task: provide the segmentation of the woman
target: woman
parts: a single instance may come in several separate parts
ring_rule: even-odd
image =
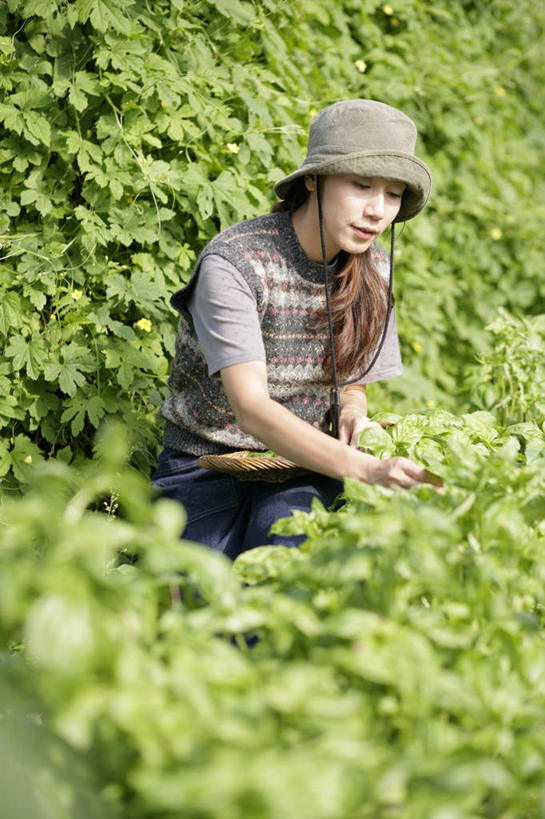
[[[413,155],[417,129],[408,117],[386,104],[369,100],[350,100],[328,106],[311,121],[307,156],[302,166],[274,186],[281,201],[270,214],[237,224],[216,236],[202,252],[190,282],[173,296],[171,303],[180,311],[179,333],[169,386],[172,392],[161,409],[166,422],[163,451],[153,480],[161,492],[182,502],[188,514],[185,538],[201,542],[233,558],[243,550],[266,543],[299,544],[301,537],[285,538],[267,535],[272,522],[296,509],[309,510],[314,496],[329,506],[341,491],[345,476],[390,487],[408,487],[428,479],[427,472],[404,457],[382,461],[357,449],[359,433],[368,423],[365,383],[399,375],[401,367],[395,324],[391,309],[392,257],[388,282],[388,257],[374,241],[389,226],[396,222],[412,218],[426,205],[432,181],[427,166]],[[310,477],[292,479],[280,485],[240,481],[221,473],[199,469],[196,458],[203,454],[219,454],[242,449],[275,451],[311,471]]]

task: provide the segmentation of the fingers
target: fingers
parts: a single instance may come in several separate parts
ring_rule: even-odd
[[[377,482],[389,488],[397,488],[395,487],[407,488],[422,483],[430,483],[436,486],[441,486],[441,480],[424,468],[403,457],[395,457],[381,462],[377,470]]]
[[[361,432],[364,427],[358,423],[354,425],[350,439],[349,443],[351,447],[357,447],[359,441],[359,437]]]
[[[365,429],[372,426],[380,426],[375,422],[369,421],[369,419],[365,417],[359,417],[353,426],[352,433],[350,439],[350,446],[357,448],[359,444],[359,440],[361,432]]]
[[[358,419],[352,418],[347,418],[343,419],[341,418],[339,426],[339,440],[344,443],[350,446],[356,446],[358,441],[360,432],[363,427],[359,428]]]
[[[423,482],[428,483],[433,485],[439,489],[443,489],[443,484],[442,479],[438,476],[432,473],[427,470],[424,470],[425,474],[425,479],[424,477]]]
[[[352,447],[357,448],[359,443],[359,438],[362,431],[368,427],[376,427],[381,428],[381,425],[371,420],[367,417],[359,414],[356,416],[341,418],[339,428],[339,438],[342,442],[347,444]]]
[[[344,424],[340,421],[339,428],[339,440],[343,443],[350,444],[352,437],[351,431],[348,424]]]
[[[416,478],[416,482],[421,483],[426,483],[431,484],[439,488],[442,488],[443,484],[440,477],[430,472],[425,468],[417,466],[410,461],[408,461],[412,467],[416,467],[417,471],[411,470],[411,474],[413,478]]]
[[[405,466],[400,465],[391,469],[388,475],[386,485],[390,488],[394,488],[398,487],[405,488],[409,488],[418,484],[421,483],[421,474],[419,468],[409,469]]]

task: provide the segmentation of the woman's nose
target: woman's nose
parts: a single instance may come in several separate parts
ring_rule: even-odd
[[[379,219],[384,216],[384,209],[385,205],[384,200],[384,196],[382,192],[373,192],[370,196],[365,205],[364,210],[367,215]]]

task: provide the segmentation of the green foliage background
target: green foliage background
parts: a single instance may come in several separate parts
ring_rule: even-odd
[[[73,0],[7,0],[0,9],[0,210],[1,276],[0,332],[3,354],[0,366],[0,469],[5,485],[24,480],[40,458],[81,459],[90,455],[94,433],[103,417],[116,416],[132,429],[133,461],[146,472],[154,460],[161,432],[156,412],[164,394],[176,322],[167,298],[185,279],[200,248],[218,229],[271,208],[273,182],[300,163],[312,112],[339,98],[366,95],[400,107],[416,120],[420,135],[418,150],[434,171],[434,191],[426,213],[404,228],[397,249],[397,302],[407,375],[373,391],[374,406],[415,410],[428,400],[449,407],[471,399],[458,397],[466,365],[488,348],[484,328],[500,305],[517,314],[542,310],[545,186],[539,171],[545,141],[540,100],[545,77],[542,43],[545,13],[540,3],[500,0],[432,3],[402,0],[389,6],[370,0],[280,2],[276,0]]]

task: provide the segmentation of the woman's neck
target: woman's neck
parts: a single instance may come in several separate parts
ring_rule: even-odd
[[[309,196],[305,203],[298,208],[291,216],[294,231],[304,252],[311,261],[318,262],[323,262],[317,205],[315,196]],[[329,264],[335,256],[336,252],[329,253],[326,243],[326,255]]]

